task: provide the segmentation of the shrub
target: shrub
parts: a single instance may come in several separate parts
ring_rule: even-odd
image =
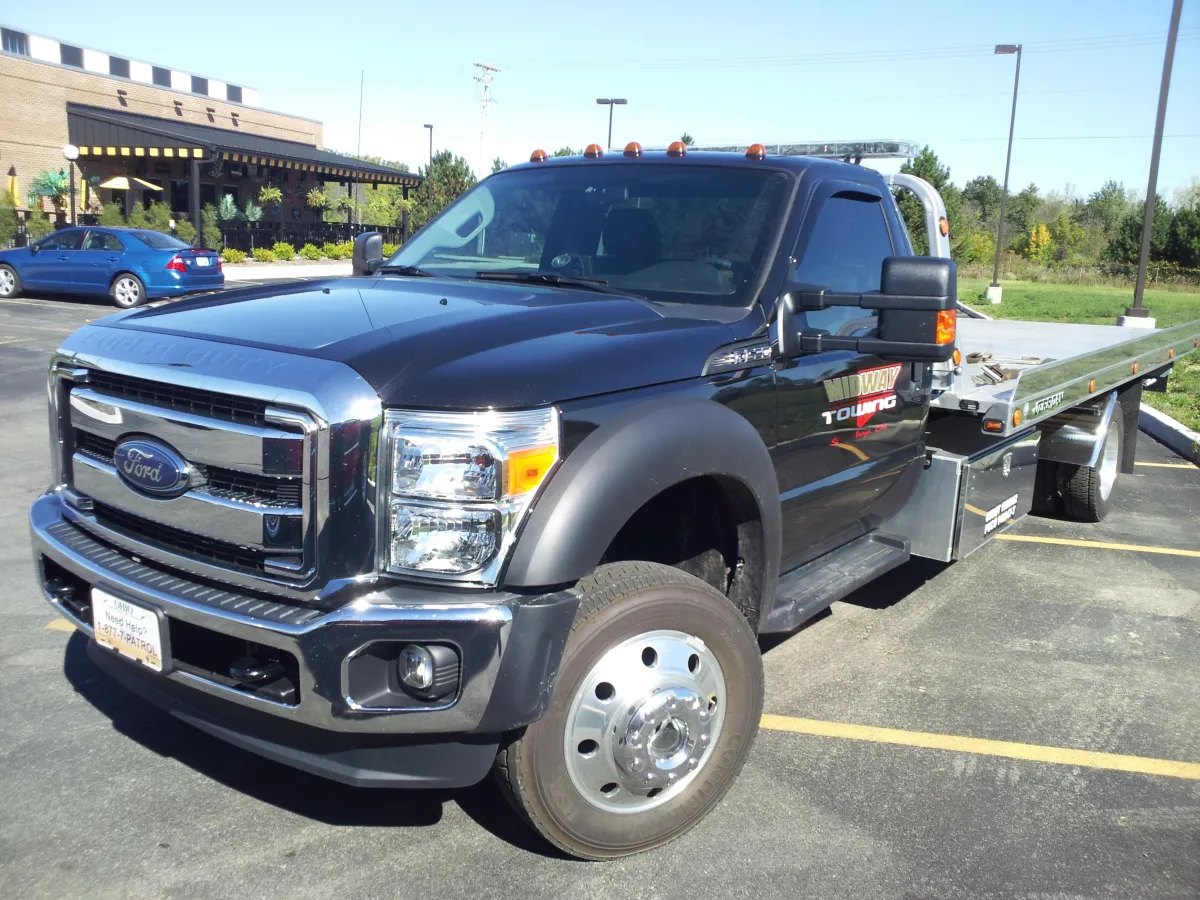
[[[290,243],[284,242],[276,242],[271,251],[277,260],[284,261],[292,261],[296,256],[295,248]]]
[[[0,249],[7,247],[17,233],[17,217],[11,196],[7,190],[0,190]]]
[[[31,212],[28,217],[25,224],[27,239],[30,243],[45,236],[54,230],[53,223],[38,212]]]
[[[195,244],[196,232],[195,228],[190,221],[184,220],[179,220],[176,225],[175,235],[181,240],[189,244]]]
[[[147,217],[145,209],[139,204],[135,204],[131,211],[129,216],[125,219],[124,224],[129,227],[146,230],[150,230],[150,226]]]
[[[959,245],[958,252],[960,261],[966,264],[984,264],[995,259],[995,242],[993,236],[985,232],[973,232]]]
[[[338,243],[338,259],[347,260],[353,258],[353,251],[354,247],[353,242],[349,241]]]
[[[273,251],[262,248],[255,248],[253,251],[253,258],[259,262],[274,262],[276,258]]]
[[[334,243],[326,242],[321,246],[321,256],[328,259],[338,259],[338,245]]]
[[[299,251],[299,256],[308,260],[317,260],[321,258],[321,250],[311,243],[306,243]]]
[[[385,259],[389,258],[395,254],[399,249],[400,245],[391,243],[384,243],[382,246],[382,252]]]
[[[236,264],[244,262],[247,256],[245,252],[232,248],[226,248],[221,255],[225,263]]]
[[[121,226],[125,224],[123,213],[119,204],[111,202],[103,205],[99,217],[98,223],[100,226],[113,227]]]
[[[215,250],[221,248],[224,242],[222,233],[218,223],[217,210],[214,204],[209,203],[203,206],[201,212],[201,235],[202,245],[206,248]]]

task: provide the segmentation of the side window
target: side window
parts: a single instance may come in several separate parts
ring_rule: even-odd
[[[799,281],[835,292],[861,293],[879,289],[883,260],[894,253],[881,202],[863,195],[837,194],[825,201],[818,214],[797,270]],[[874,328],[875,312],[849,307],[837,307],[824,310],[806,312],[803,329],[835,335],[865,334]]]
[[[76,250],[80,248],[83,235],[82,230],[66,230],[52,235],[44,239],[36,245],[39,250]]]
[[[101,232],[89,232],[87,237],[83,245],[83,249],[88,250],[117,252],[121,252],[125,249],[122,243],[116,236],[109,233]]]

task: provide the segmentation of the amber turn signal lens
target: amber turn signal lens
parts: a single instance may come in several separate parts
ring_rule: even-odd
[[[1136,375],[1139,371],[1140,367],[1139,363],[1136,362],[1131,365],[1131,373]]]
[[[681,141],[674,141],[669,146],[667,150],[667,155],[673,157],[682,157],[686,155],[686,145]]]
[[[588,145],[583,155],[587,158],[594,159],[599,158],[604,154],[602,149],[596,142]]]
[[[640,157],[643,151],[640,143],[634,141],[627,144],[624,149],[624,155],[630,157]]]
[[[1012,423],[1014,427],[1019,427],[1023,420],[1023,415],[1022,410],[1018,409],[1013,412],[1012,419]]]
[[[544,162],[548,157],[547,153],[543,150],[537,148],[530,156],[530,162]]]
[[[1171,347],[1168,351],[1168,359],[1173,359],[1175,356],[1175,349]]]
[[[956,348],[953,353],[952,357],[953,361],[956,366],[960,365],[962,360],[962,355],[960,350]]]
[[[556,459],[556,447],[548,446],[524,450],[515,451],[510,454],[507,461],[507,496],[519,496],[537,487],[545,478]]]
[[[983,425],[984,431],[995,433],[1003,432],[1004,428],[1004,424],[1003,421],[996,419],[985,419]]]
[[[937,312],[936,329],[936,336],[935,343],[939,345],[950,344],[954,342],[956,333],[956,312],[953,310],[942,310]]]
[[[759,160],[764,159],[766,155],[766,151],[764,145],[760,143],[756,143],[749,146],[745,154],[747,158]]]
[[[949,230],[949,225],[947,217],[941,217],[938,224],[939,230],[942,236],[948,236]]]
[[[1091,393],[1095,392],[1097,383],[1095,379],[1090,379],[1088,386],[1088,392]]]

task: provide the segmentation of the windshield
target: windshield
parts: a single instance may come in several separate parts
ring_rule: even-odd
[[[138,230],[131,232],[135,237],[153,249],[192,249],[190,245],[172,236],[159,232]]]
[[[515,170],[488,178],[441,214],[388,261],[388,265],[416,267],[436,275],[470,278],[480,273],[509,272],[601,280],[614,288],[661,302],[746,307],[781,217],[790,177],[783,173],[739,167],[680,166],[673,169],[661,163],[565,166]]]

